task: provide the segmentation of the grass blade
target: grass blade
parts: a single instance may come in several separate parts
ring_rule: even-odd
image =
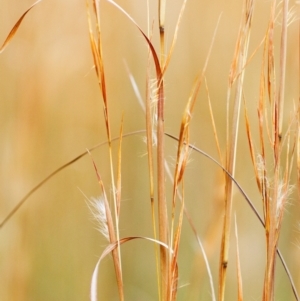
[[[11,30],[0,48],[0,54],[3,52],[10,42],[15,35],[21,24],[23,20],[29,11],[39,3],[43,0],[38,0],[27,9],[21,16],[15,24]]]
[[[236,93],[234,101],[230,135],[229,138],[229,111],[227,108],[227,151],[226,168],[233,177],[235,173],[236,155],[238,132],[239,124],[242,93],[245,69],[243,69],[247,61],[247,57],[251,28],[253,9],[254,4],[252,0],[245,0],[244,5],[243,19],[241,23],[240,29],[236,45],[236,49],[231,68],[229,77],[229,81],[227,105],[229,109],[229,102],[230,92],[232,88],[233,82],[236,79]],[[232,214],[232,192],[233,186],[230,178],[226,176],[225,206],[225,210],[221,246],[219,272],[219,301],[223,301],[225,296],[226,276],[228,264],[229,242],[231,224]],[[238,74],[237,79],[236,74]]]
[[[236,214],[235,217],[235,228],[236,246],[236,253],[237,267],[238,291],[238,301],[243,301],[243,291],[242,278],[241,273],[240,256],[239,251],[238,236],[237,223],[236,218]]]
[[[164,243],[154,239],[147,237],[135,236],[131,236],[133,237],[129,237],[123,238],[119,240],[109,244],[102,253],[98,261],[97,262],[92,276],[90,293],[91,297],[91,301],[97,301],[98,299],[98,293],[97,286],[99,270],[101,261],[109,254],[114,252],[121,245],[127,242],[137,239],[141,239],[149,241],[159,245],[167,249],[169,248],[168,245],[164,244]]]

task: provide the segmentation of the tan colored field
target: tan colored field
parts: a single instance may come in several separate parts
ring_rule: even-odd
[[[139,236],[153,238],[166,243],[173,252],[144,239],[128,241],[101,260],[97,282],[99,300],[188,300],[297,300],[291,285],[300,293],[300,235],[299,176],[300,172],[299,123],[299,8],[295,1],[258,1],[242,0],[202,1],[188,0],[178,27],[177,22],[185,1],[166,1],[164,35],[159,33],[159,1],[121,0],[117,2],[136,22],[154,46],[151,54],[146,40],[134,23],[109,1],[100,0],[101,23],[97,20],[91,1],[87,9],[85,1],[44,0],[31,9],[10,41],[0,54],[0,198],[0,301],[25,301],[90,300],[92,273],[104,249],[119,238]],[[0,4],[0,47],[23,13],[34,3],[30,1],[2,0]],[[112,217],[109,241],[95,229],[99,226],[92,216],[88,199],[103,197],[102,183],[105,190]],[[58,172],[24,199],[46,176],[99,143],[103,144]],[[187,147],[188,142],[215,159],[233,176],[240,189],[216,163],[198,151]],[[148,161],[153,155],[153,185],[154,213],[151,206],[151,175]],[[290,281],[276,253],[277,245],[290,271]],[[262,216],[266,231],[250,207],[243,192]],[[210,268],[209,273],[193,227],[203,246]],[[94,58],[92,53],[88,19],[95,39]],[[145,107],[151,109],[147,118],[137,96],[137,87]],[[97,34],[97,25],[101,24],[101,58]],[[168,56],[175,33],[179,33],[171,57]],[[157,144],[147,143],[147,135],[157,136]],[[116,222],[115,204],[120,201],[120,216]],[[121,152],[119,141],[121,124],[124,128]],[[11,217],[6,218],[23,199],[22,205]],[[109,119],[105,123],[105,103]],[[155,235],[153,227],[152,212],[155,217]],[[163,82],[159,80],[164,67]],[[209,276],[214,280],[212,290]],[[154,51],[158,59],[155,66]],[[181,138],[179,142],[169,136]],[[235,233],[237,227],[238,245]]]

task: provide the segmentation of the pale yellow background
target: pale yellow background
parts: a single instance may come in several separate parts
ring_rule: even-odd
[[[100,92],[95,75],[89,41],[85,0],[44,0],[27,15],[15,37],[0,57],[0,219],[2,220],[25,194],[52,171],[99,142],[107,141]],[[85,157],[57,175],[30,197],[17,213],[0,231],[0,301],[24,301],[89,300],[89,286],[94,267],[107,242],[97,231],[81,190],[87,197],[98,197],[100,191],[90,157]],[[181,23],[177,42],[165,81],[166,100],[165,113],[165,131],[178,136],[182,113],[196,77],[201,72],[218,18],[221,18],[207,72],[207,80],[222,150],[225,151],[226,99],[228,76],[239,26],[243,0],[200,1],[189,0]],[[124,133],[140,130],[145,128],[144,114],[133,92],[126,69],[126,64],[134,77],[143,97],[145,93],[147,47],[140,33],[118,10],[105,1],[101,1],[103,47],[112,135],[116,137],[119,133],[121,118],[124,112]],[[186,204],[206,248],[217,293],[222,199],[221,172],[213,163],[199,154],[191,153],[185,180]],[[123,139],[122,170],[122,201],[120,224],[121,236],[152,236],[147,166],[146,147],[141,134]],[[241,263],[245,300],[261,300],[265,263],[265,248],[264,231],[237,189],[232,210],[236,213],[239,235]],[[156,278],[153,244],[142,241],[132,241],[122,247],[122,257],[126,300],[157,300]],[[185,220],[179,256],[179,287],[178,300],[211,300],[208,278],[199,248],[187,222]],[[300,291],[299,257],[300,253],[299,200],[296,186],[287,209],[279,244]],[[208,108],[207,94],[202,86],[191,124],[191,142],[214,157],[218,159]],[[243,113],[241,117],[236,177],[261,213],[262,206],[251,164],[245,131]],[[289,112],[298,99],[298,35],[298,21],[289,26],[285,115],[289,118]],[[256,107],[259,90],[259,78],[262,55],[261,48],[248,67],[245,78],[245,97],[249,111],[256,149],[258,149]],[[33,1],[0,0],[0,44],[4,40],[11,28]],[[249,52],[253,52],[264,37],[269,16],[271,1],[256,1]],[[101,266],[99,280],[99,300],[118,300],[111,258],[107,257]],[[118,1],[147,33],[147,2],[143,0]],[[104,146],[93,152],[93,157],[105,183],[107,193],[111,199],[111,188],[108,164],[108,148]],[[226,300],[235,300],[237,291],[235,239],[232,235]],[[166,40],[169,48],[182,1],[167,1]],[[280,263],[277,262],[276,291],[277,300],[293,300],[291,289]],[[150,4],[150,23],[154,22],[153,43],[158,51],[158,33],[157,2],[152,0]],[[166,138],[166,158],[173,171],[177,144]],[[276,28],[276,63],[278,68],[280,19]],[[171,184],[167,179],[167,198],[171,197]],[[114,158],[116,163],[117,143],[114,143]],[[296,184],[295,169],[292,178]]]

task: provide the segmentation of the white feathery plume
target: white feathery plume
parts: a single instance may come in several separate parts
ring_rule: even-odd
[[[88,206],[93,216],[97,223],[97,229],[109,242],[109,232],[107,223],[106,212],[103,196],[101,196],[97,198],[92,197],[89,201]]]

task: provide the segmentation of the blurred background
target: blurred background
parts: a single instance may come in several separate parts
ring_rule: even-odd
[[[54,170],[96,144],[107,141],[101,96],[94,69],[90,47],[85,0],[45,0],[35,7],[26,17],[11,43],[0,56],[0,97],[1,101],[0,120],[0,218],[1,222],[26,193]],[[88,198],[99,197],[101,193],[90,157],[86,156],[54,176],[29,198],[20,209],[0,230],[0,300],[31,300],[89,300],[89,288],[94,266],[108,242],[97,231],[82,191]],[[217,22],[221,18],[206,76],[221,147],[225,152],[226,98],[229,71],[234,52],[241,16],[243,1],[227,0],[196,1],[189,0],[181,23],[177,42],[165,81],[166,88],[165,131],[178,136],[181,117],[196,77],[202,70]],[[133,91],[126,68],[126,64],[134,77],[143,97],[145,97],[147,54],[147,45],[138,30],[114,6],[101,0],[101,8],[103,48],[112,136],[118,137],[122,116],[124,112],[124,133],[142,130],[145,126],[144,114]],[[192,217],[207,252],[217,293],[219,255],[223,204],[222,195],[223,190],[222,173],[210,160],[192,151],[185,178],[186,206]],[[124,138],[122,156],[122,202],[120,222],[120,236],[152,236],[146,149],[143,133]],[[265,239],[263,229],[245,201],[236,189],[233,207],[238,227],[245,300],[260,300],[262,295],[265,264]],[[121,247],[126,300],[157,300],[155,261],[153,244],[145,241],[132,241]],[[208,278],[201,253],[188,223],[184,221],[179,260],[179,287],[178,300],[211,300]],[[279,245],[300,292],[300,251],[299,200],[296,186],[285,214]],[[203,85],[200,91],[191,126],[191,142],[218,160],[218,156],[208,107],[207,94]],[[298,38],[298,19],[289,26],[285,114],[285,129],[291,110],[299,98]],[[257,189],[245,133],[245,121],[241,114],[236,177],[261,214],[262,204]],[[244,92],[256,146],[258,148],[256,111],[259,92],[259,79],[263,50],[261,47],[247,68]],[[0,0],[0,44],[2,44],[12,27],[33,1]],[[270,12],[271,1],[256,1],[249,52],[256,50],[266,31]],[[112,259],[108,256],[101,264],[99,280],[99,300],[118,300]],[[144,31],[148,31],[147,0],[118,0],[119,4],[130,13]],[[92,155],[103,178],[108,196],[112,199],[108,159],[108,149],[105,145],[93,151]],[[227,300],[233,300],[237,295],[235,238],[232,232],[232,237],[226,295]],[[276,273],[276,300],[294,300],[283,266],[278,261]],[[182,1],[167,1],[166,30],[167,47],[170,46]],[[159,50],[158,33],[157,1],[150,1],[150,23],[154,22],[153,43]],[[172,171],[175,163],[176,143],[166,137],[166,158]],[[280,37],[280,21],[276,24],[275,49],[277,65]],[[289,1],[297,19],[299,12],[293,1]],[[171,182],[167,180],[167,198],[171,196]],[[116,163],[118,144],[114,143],[114,158]],[[296,169],[291,179],[296,185]]]

